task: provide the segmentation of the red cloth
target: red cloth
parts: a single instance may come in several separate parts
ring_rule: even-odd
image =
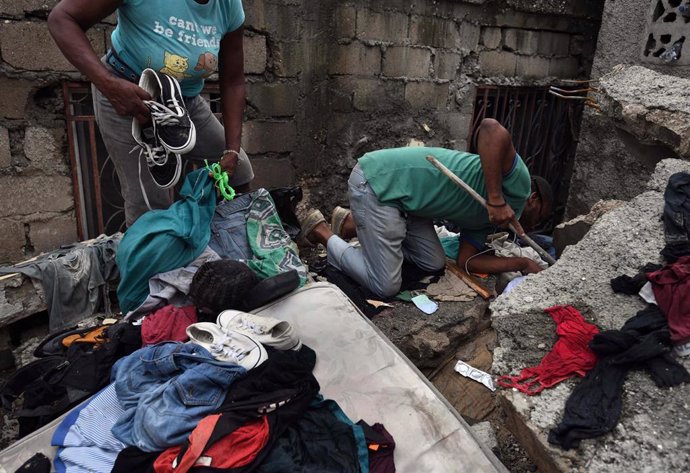
[[[159,455],[154,464],[154,472],[159,473],[184,473],[196,466],[203,466],[223,469],[236,468],[248,465],[254,460],[267,443],[269,439],[269,424],[266,416],[249,421],[207,448],[208,442],[221,414],[215,414],[203,418],[189,436],[189,447],[180,460],[175,469],[172,464],[182,450],[180,446],[169,448]]]
[[[586,322],[580,313],[574,308],[570,306],[554,306],[545,310],[557,324],[556,331],[559,337],[551,352],[544,357],[538,366],[523,369],[518,376],[501,376],[497,381],[498,385],[505,388],[515,388],[528,395],[534,395],[567,379],[576,374],[582,377],[593,368],[597,360],[596,356],[589,348],[589,343],[598,332],[597,327]]]
[[[683,344],[690,341],[690,256],[683,256],[674,263],[647,275],[648,279],[651,283],[658,306],[667,318],[672,342],[676,344]]]
[[[156,311],[145,317],[142,323],[141,333],[143,345],[151,345],[166,341],[179,341],[183,342],[189,340],[185,329],[190,325],[197,322],[196,310],[194,306],[182,307],[177,307],[169,305]]]

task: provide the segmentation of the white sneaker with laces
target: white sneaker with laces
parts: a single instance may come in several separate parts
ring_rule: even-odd
[[[293,327],[286,321],[282,321],[272,318],[243,312],[235,310],[225,310],[218,315],[217,323],[221,328],[246,334],[265,345],[281,350],[299,350],[303,344],[295,332]]]
[[[223,329],[214,323],[206,322],[198,322],[187,327],[186,332],[191,341],[207,349],[217,360],[240,365],[249,370],[257,367],[267,359],[267,354],[265,349],[258,340],[243,333]]]

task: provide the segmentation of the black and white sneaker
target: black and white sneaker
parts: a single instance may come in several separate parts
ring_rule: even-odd
[[[180,154],[185,154],[191,151],[196,143],[196,131],[185,106],[178,81],[175,78],[148,68],[143,71],[138,85],[150,94],[154,100],[144,101],[151,113],[154,130],[161,144],[170,152]]]
[[[167,189],[174,186],[180,178],[182,167],[181,159],[179,154],[169,152],[161,143],[152,125],[142,126],[135,118],[132,123],[132,136],[138,144],[139,152],[140,156],[139,161],[139,176],[143,194],[148,206],[150,207],[143,184],[141,180],[141,163],[144,159],[149,171],[153,179],[157,186],[163,189]],[[137,150],[136,146],[133,151]]]

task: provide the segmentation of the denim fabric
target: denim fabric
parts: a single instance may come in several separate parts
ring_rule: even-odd
[[[111,236],[101,236],[93,240],[78,243],[41,256],[37,260],[15,266],[0,267],[0,275],[19,272],[33,279],[41,280],[49,312],[49,332],[55,332],[74,325],[86,318],[92,316],[103,304],[105,313],[111,314],[109,299],[109,283],[118,279],[118,268],[115,261],[116,254],[122,234],[118,233]]]
[[[247,236],[246,221],[253,199],[252,194],[248,193],[229,201],[224,201],[217,204],[211,225],[211,240],[209,245],[222,259],[243,260],[250,260],[253,256]]]
[[[112,433],[118,440],[147,452],[162,450],[182,443],[203,417],[216,411],[222,403],[229,387],[235,379],[245,374],[246,370],[241,366],[215,360],[207,350],[197,344],[162,343],[138,350],[115,364],[111,376],[115,384],[118,399],[125,412],[112,429]]]
[[[402,269],[403,259],[410,261],[425,271],[433,272],[442,269],[445,265],[445,255],[440,241],[435,231],[432,221],[428,219],[405,214],[395,207],[381,204],[363,173],[358,163],[353,169],[348,182],[350,206],[357,229],[357,234],[361,247],[353,246],[336,236],[331,237],[327,244],[328,262],[379,296],[388,297],[395,295],[400,289],[402,282]]]

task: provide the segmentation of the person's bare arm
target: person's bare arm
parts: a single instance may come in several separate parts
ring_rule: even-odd
[[[519,235],[524,235],[524,231],[515,217],[514,211],[505,201],[502,190],[503,176],[508,174],[512,168],[516,153],[509,132],[495,120],[483,120],[478,133],[477,142],[487,193],[487,200],[489,219],[492,224],[503,226],[511,222]]]
[[[122,0],[62,0],[53,9],[48,18],[48,28],[54,40],[67,59],[99,89],[109,100],[119,115],[133,116],[142,121],[148,120],[149,112],[142,100],[151,100],[150,95],[136,85],[126,80],[115,77],[105,68],[93,49],[86,35],[86,31],[94,25],[112,13],[122,4]]]
[[[226,34],[221,41],[219,56],[219,71],[221,102],[226,142],[226,149],[239,152],[241,140],[242,124],[246,96],[244,70],[243,39],[243,26],[236,30]],[[233,153],[227,153],[221,161],[221,165],[231,176],[234,172],[239,158]]]
[[[469,272],[482,273],[488,273],[492,274],[506,272],[519,271],[525,274],[540,272],[542,270],[537,263],[528,258],[522,257],[502,257],[486,254],[475,256],[479,252],[476,248],[467,242],[463,241],[460,246],[457,263],[460,268],[465,269],[467,263],[467,269]]]

